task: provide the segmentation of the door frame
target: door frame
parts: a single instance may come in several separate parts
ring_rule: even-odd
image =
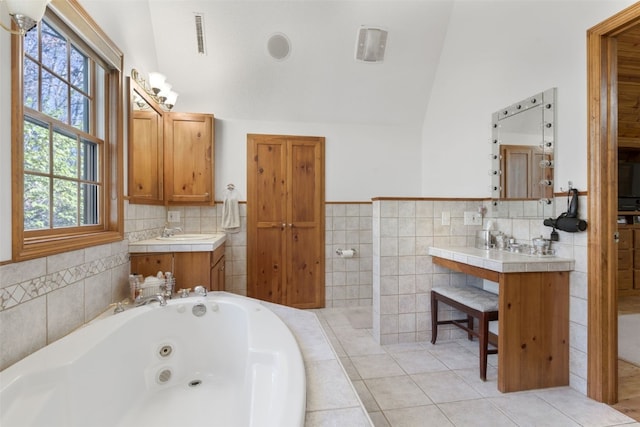
[[[640,3],[636,3],[593,27],[587,31],[588,165],[588,218],[590,222],[588,232],[588,301],[587,394],[591,399],[610,404],[616,403],[618,398],[618,359],[617,346],[618,336],[617,313],[617,248],[614,238],[617,227],[617,110],[617,54],[616,50],[617,36],[622,32],[640,23]]]

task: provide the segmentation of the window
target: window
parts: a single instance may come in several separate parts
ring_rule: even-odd
[[[13,39],[13,100],[14,110],[12,119],[15,145],[13,162],[14,260],[32,258],[122,239],[122,143],[121,70],[122,56],[87,16],[76,14],[80,7],[75,0],[57,3],[56,12],[48,10],[43,20],[23,37]],[[81,20],[93,28],[87,34],[76,34],[64,22],[71,22],[78,29],[77,20]],[[98,35],[107,54],[103,55],[88,46],[102,46],[86,39]]]

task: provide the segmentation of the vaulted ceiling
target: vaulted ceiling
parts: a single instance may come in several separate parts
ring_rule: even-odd
[[[219,0],[81,0],[81,3],[125,52],[129,66],[163,73],[179,94],[176,110],[214,112],[218,118],[250,120],[421,126],[425,113],[453,4],[452,0],[374,1],[325,1],[303,0],[279,1]],[[386,54],[383,63],[362,63],[354,59],[357,31],[362,25],[381,27],[388,31]],[[267,52],[267,40],[275,33],[284,33],[291,42],[291,53],[285,60],[275,60]],[[197,52],[195,13],[204,16],[205,56]],[[141,58],[146,61],[143,65],[134,62]]]

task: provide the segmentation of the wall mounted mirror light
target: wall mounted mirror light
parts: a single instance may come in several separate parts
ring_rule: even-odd
[[[527,98],[493,113],[492,117],[491,162],[491,194],[495,206],[499,201],[518,200],[536,200],[542,208],[538,211],[541,216],[553,214],[554,165],[556,141],[555,130],[556,126],[555,107],[557,90],[553,88]]]
[[[11,18],[18,28],[18,32],[7,27],[0,22],[1,27],[13,34],[23,35],[35,26],[42,18],[45,12],[47,6],[52,0],[4,0],[4,2]]]

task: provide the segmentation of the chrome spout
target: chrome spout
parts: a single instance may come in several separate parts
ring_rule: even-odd
[[[159,302],[160,307],[161,306],[166,306],[167,304],[165,297],[163,295],[157,294],[159,295],[154,295],[146,297],[138,297],[135,302],[135,306],[137,307],[141,306],[146,305],[152,302]]]

